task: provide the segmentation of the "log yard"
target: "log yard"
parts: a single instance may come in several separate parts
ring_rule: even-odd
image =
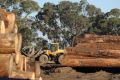
[[[90,1],[92,0],[74,0],[76,1],[68,0],[12,0],[0,0],[0,80],[120,80],[120,7],[119,5],[120,1],[114,1],[110,0],[109,3],[110,4],[108,7],[108,1],[103,0],[96,2],[96,0]]]

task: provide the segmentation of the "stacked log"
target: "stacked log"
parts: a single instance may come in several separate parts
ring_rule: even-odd
[[[116,43],[120,42],[120,36],[107,35],[103,35],[99,36],[100,35],[96,35],[92,34],[94,35],[90,34],[87,34],[83,36],[77,36],[73,38],[75,39],[73,44],[76,43],[76,44],[81,43],[96,43],[94,42],[98,43],[103,42],[109,43],[110,42],[115,42],[113,43],[117,42]]]
[[[15,15],[16,14],[7,12],[3,9],[0,9],[0,77],[5,77],[16,78],[20,78],[27,79],[36,80],[34,79],[40,77],[40,73],[39,70],[37,74],[36,70],[37,72],[39,65],[36,65],[33,67],[36,69],[29,71],[28,67],[31,68],[29,64],[28,63],[28,59],[23,55],[21,53],[22,37],[20,33],[18,33],[18,28],[15,22]],[[36,66],[38,67],[36,68],[35,68]]]
[[[111,58],[107,59],[103,58],[96,58],[86,59],[88,58],[82,59],[83,58],[79,59],[75,59],[71,58],[72,59],[66,59],[66,57],[64,61],[66,62],[63,62],[64,67],[65,66],[78,67],[120,67],[120,59],[115,59]],[[66,60],[68,61],[65,61]]]
[[[9,33],[11,34],[0,34],[0,43],[1,41],[0,46],[0,53],[8,54],[11,53],[16,53],[18,50],[20,52],[22,42],[21,35],[19,34]]]
[[[3,33],[8,33],[8,34],[13,32],[14,34],[14,30],[17,28],[15,22],[15,14],[13,13],[7,12],[3,9],[0,9],[0,33],[4,31],[2,30],[6,31]]]
[[[14,68],[13,63],[13,56],[10,54],[5,54],[7,55],[1,54],[0,55],[0,76],[4,77],[8,77],[11,72],[12,69]]]
[[[65,49],[65,53],[66,51],[64,58],[62,62],[62,65],[76,67],[74,66],[87,67],[120,67],[120,36],[103,35],[101,36],[88,34],[84,36],[80,36],[76,37],[76,41],[77,45],[72,46],[74,47],[69,47]]]

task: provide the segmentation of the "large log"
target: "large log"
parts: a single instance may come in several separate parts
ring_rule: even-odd
[[[87,59],[73,59],[67,58],[62,60],[62,65],[65,66],[78,67],[120,67],[120,59],[115,59],[111,58],[107,59],[103,58],[99,58]]]
[[[8,12],[4,14],[4,19],[6,29],[5,27],[6,30],[6,33],[10,33],[14,30],[15,24],[15,14],[14,13],[10,13]]]
[[[81,67],[120,67],[120,36],[103,35],[101,36],[97,35],[93,35],[90,34],[82,36],[78,36],[74,39],[74,43],[73,47],[69,47],[65,49],[65,53],[64,57],[62,61],[62,65],[67,66],[78,67],[76,66]]]
[[[79,52],[73,53],[69,53],[70,56],[70,54],[80,56],[93,57],[106,58],[120,58],[120,50],[105,50],[107,51],[103,50],[98,50],[98,52],[97,53],[89,52],[85,52],[83,53]]]
[[[94,52],[94,48],[96,50],[102,50],[111,49],[116,50],[120,50],[120,43],[116,43],[112,42],[110,43],[79,43],[78,46],[77,44],[75,48],[79,50],[85,49],[90,50],[88,49],[92,49]],[[81,48],[82,48],[83,49],[81,49]]]
[[[1,31],[5,30],[5,33],[11,33],[14,32],[15,27],[16,28],[16,25],[15,25],[15,14],[14,13],[6,12],[5,10],[2,9],[0,9],[0,14],[2,15],[0,16],[0,22],[2,21],[3,22],[2,24],[0,24],[1,29],[0,29],[0,33],[1,33]],[[4,23],[4,24],[3,24]]]
[[[94,57],[108,58],[112,57],[110,58],[120,58],[120,45],[119,44],[109,43],[100,43],[102,44],[98,43],[97,44],[95,43],[82,43],[80,44],[79,44],[75,47],[69,47],[65,49],[65,55],[74,55],[72,56],[76,55],[79,56]]]
[[[40,76],[41,72],[40,67],[40,63],[39,62],[35,62],[35,76],[36,78],[40,78],[41,74]]]
[[[22,38],[20,34],[16,34],[13,33],[9,34],[0,34],[0,44],[1,42],[0,47],[0,53],[8,54],[13,53],[19,52],[21,48],[22,40]]]
[[[15,67],[13,63],[13,56],[10,54],[0,54],[0,77],[8,77],[11,73],[11,72]]]
[[[13,78],[28,79],[35,80],[35,77],[39,77],[39,74],[41,73],[37,73],[38,68],[39,64],[37,67],[37,70],[32,70],[31,66],[30,68],[29,66],[25,57],[26,56],[21,55],[21,51],[19,50],[21,50],[22,38],[21,34],[18,33],[18,28],[15,22],[15,14],[13,13],[7,12],[3,9],[0,9],[0,77],[8,77]],[[28,71],[28,66],[29,68],[31,71]],[[36,75],[38,76],[35,76]]]
[[[64,55],[64,56],[63,60],[65,58],[66,59],[70,59],[68,58],[73,59],[92,59],[96,57],[91,57],[87,56],[77,55],[70,54],[68,55]]]
[[[0,23],[0,33],[5,34],[5,25],[3,20],[1,20]]]
[[[78,36],[74,37],[73,42],[73,46],[74,46],[79,43],[99,43],[103,42],[110,43],[111,42],[120,43],[120,36],[110,35],[99,35],[91,34],[87,34],[83,36]]]
[[[21,34],[11,33],[9,34],[0,34],[0,44],[1,42],[0,47],[0,54],[10,54],[15,53],[16,54],[15,57],[15,61],[17,65],[19,62],[21,53],[20,53],[22,41],[22,37]]]
[[[35,73],[31,71],[24,71],[23,68],[24,66],[25,68],[25,64],[23,67],[23,60],[24,57],[21,59],[22,63],[19,63],[20,67],[19,69],[17,68],[15,63],[14,60],[14,56],[10,54],[0,54],[0,77],[4,77],[15,78],[24,79],[28,79],[35,80]]]
[[[10,76],[8,77],[10,78],[23,79],[24,79],[37,80],[35,78],[35,74],[36,73],[32,72],[27,71],[29,72],[25,71],[27,72],[23,71],[13,70]]]

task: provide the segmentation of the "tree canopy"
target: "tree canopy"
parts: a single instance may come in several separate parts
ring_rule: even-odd
[[[57,4],[52,3],[48,2],[43,5],[44,6],[40,8],[37,2],[34,1],[36,0],[0,0],[0,5],[1,7],[6,9],[9,11],[16,13],[17,17],[17,21],[19,28],[19,32],[21,32],[23,34],[24,46],[27,45],[36,45],[36,48],[39,48],[46,45],[47,41],[43,39],[44,38],[39,37],[39,31],[42,32],[43,36],[47,36],[49,40],[48,41],[55,42],[59,42],[61,46],[67,46],[71,45],[72,41],[74,36],[83,35],[81,34],[89,33],[101,35],[105,35],[109,34],[114,35],[120,35],[120,9],[115,8],[110,11],[105,13],[100,10],[102,9],[95,7],[97,6],[88,3],[87,0],[80,0],[80,2],[62,1]],[[31,13],[35,12],[38,11],[37,15],[36,16],[28,17]]]
[[[22,35],[23,39],[23,47],[26,46],[33,46],[33,44],[36,48],[38,43],[39,48],[43,47],[39,45],[41,42],[41,45],[45,45],[43,43],[45,40],[43,38],[39,37],[37,32],[35,28],[34,30],[34,25],[31,24],[35,21],[34,16],[30,16],[30,14],[31,14],[38,11],[40,8],[40,7],[37,2],[36,2],[33,0],[0,0],[0,7],[5,9],[10,12],[12,12],[16,14],[16,22],[19,29],[19,31]]]

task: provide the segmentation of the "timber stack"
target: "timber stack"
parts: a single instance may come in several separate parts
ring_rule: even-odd
[[[2,9],[0,9],[0,77],[16,78],[25,79],[35,79],[36,75],[38,78],[38,74],[37,72],[37,76],[35,71],[37,71],[35,67],[33,68],[35,69],[31,69],[27,62],[28,62],[28,60],[25,56],[24,57],[21,53],[22,35],[19,33],[18,32],[18,28],[16,23],[15,22],[15,15],[14,13],[6,12],[6,10]],[[38,64],[37,62],[36,64]],[[37,66],[38,68],[38,65]]]
[[[120,36],[106,35],[100,35],[90,34],[86,34],[83,36],[79,36],[75,37],[73,41],[74,41],[73,46],[74,47],[68,47],[65,49],[65,53],[66,52],[64,57],[62,61],[62,65],[66,66],[77,67],[120,67]]]

